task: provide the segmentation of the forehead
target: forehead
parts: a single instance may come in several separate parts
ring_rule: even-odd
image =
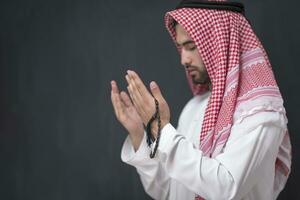
[[[192,41],[192,39],[182,26],[179,24],[177,24],[175,28],[176,34],[176,40],[178,44],[181,44],[187,41]]]

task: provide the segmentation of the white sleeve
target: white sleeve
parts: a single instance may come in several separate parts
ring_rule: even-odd
[[[149,156],[150,154],[150,150],[147,145],[146,140],[146,133],[144,133],[144,136],[140,145],[137,151],[135,153],[133,146],[129,137],[127,137],[123,145],[121,153],[121,157],[122,161],[126,163],[135,167],[139,175],[144,188],[147,194],[149,194],[152,198],[157,199],[168,199],[169,191],[170,179],[163,166],[158,160],[156,156],[151,160]]]
[[[121,160],[126,163],[135,167],[139,175],[145,191],[154,199],[168,199],[170,187],[170,177],[166,171],[165,166],[161,164],[156,156],[152,159],[149,158],[150,153],[150,149],[147,145],[146,140],[146,132],[144,132],[144,136],[140,145],[137,151],[135,152],[129,136],[128,135],[122,147],[121,154]],[[181,130],[183,121],[183,114],[187,112],[185,112],[187,106],[185,106],[179,117],[178,125],[176,130]]]
[[[283,129],[285,129],[284,116],[276,112],[264,112],[247,117],[241,122],[232,126],[230,138],[223,153],[214,158],[205,157],[202,152],[183,136],[177,132],[171,124],[166,125],[162,130],[161,134],[161,138],[158,150],[158,157],[165,167],[170,177],[185,185],[185,187],[206,199],[238,199],[244,196],[252,187],[256,183],[262,179],[260,175],[269,170],[273,170],[280,142],[283,136]]]

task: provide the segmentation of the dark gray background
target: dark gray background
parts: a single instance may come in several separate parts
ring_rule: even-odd
[[[134,169],[121,162],[120,157],[121,146],[127,134],[114,117],[110,99],[110,80],[115,78],[125,90],[124,76],[127,69],[135,69],[147,83],[152,80],[157,80],[170,106],[172,114],[172,123],[176,126],[179,113],[186,102],[191,96],[175,47],[164,27],[163,17],[166,11],[172,9],[178,1],[168,0],[153,0],[149,1],[133,0],[104,1],[100,0],[71,1],[63,0],[1,0],[0,5],[0,140],[0,200],[67,200],[110,199],[148,199]],[[300,162],[299,155],[299,127],[297,121],[299,114],[299,67],[298,60],[300,56],[299,44],[299,4],[296,0],[285,2],[277,0],[246,0],[247,15],[268,53],[284,99],[289,119],[289,125],[293,147],[293,169],[286,187],[279,199],[300,199],[298,188]]]

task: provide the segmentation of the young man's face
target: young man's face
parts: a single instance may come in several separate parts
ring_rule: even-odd
[[[193,82],[196,84],[209,84],[210,80],[202,59],[194,42],[189,35],[183,28],[180,24],[177,24],[175,28],[176,32],[176,40],[177,44],[181,47],[181,64],[186,67],[186,69],[192,78]]]

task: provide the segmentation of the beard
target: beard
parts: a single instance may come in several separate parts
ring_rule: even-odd
[[[193,75],[191,76],[192,80],[193,83],[196,84],[207,85],[211,83],[208,73],[206,69],[200,70],[198,68],[197,73],[198,71],[198,77],[197,75]]]

